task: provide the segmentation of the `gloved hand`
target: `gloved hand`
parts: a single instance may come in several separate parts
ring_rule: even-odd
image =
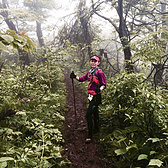
[[[76,78],[76,76],[72,70],[72,74],[71,72],[70,77],[71,79]]]
[[[100,89],[98,85],[95,90],[95,93],[98,93],[96,94],[100,93]]]

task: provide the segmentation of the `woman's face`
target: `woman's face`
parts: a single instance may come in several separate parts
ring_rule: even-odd
[[[97,66],[101,63],[97,61],[98,60],[92,59],[91,58],[90,63],[91,68],[94,68],[92,69],[97,68]]]

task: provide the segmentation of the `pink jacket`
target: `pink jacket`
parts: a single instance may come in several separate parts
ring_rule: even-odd
[[[100,84],[100,88],[103,84],[106,88],[106,81],[105,76],[102,70],[101,71],[100,67],[97,73],[97,76]],[[89,83],[88,89],[88,93],[93,94],[91,95],[96,95],[95,91],[97,86],[97,84],[93,82],[92,81],[90,85]],[[79,77],[79,81],[82,82],[87,80],[90,81],[91,79],[91,75],[89,75],[90,73],[90,69],[88,72],[81,77]]]

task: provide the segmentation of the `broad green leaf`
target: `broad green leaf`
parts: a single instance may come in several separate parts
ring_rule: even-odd
[[[44,160],[45,160],[53,158],[53,156],[45,157],[47,156],[41,158]]]
[[[26,117],[26,112],[20,111],[19,111],[15,114],[18,115],[25,115]]]
[[[14,41],[14,38],[12,36],[8,35],[1,35],[1,36],[6,42],[10,43]]]
[[[137,160],[144,160],[144,159],[148,160],[148,155],[144,154],[140,154],[142,155],[139,155]]]
[[[28,45],[33,47],[36,48],[37,47],[31,40],[28,36],[24,35],[26,36],[24,36],[27,41],[27,43],[30,44]]]
[[[27,41],[23,36],[19,35],[17,36],[20,40],[18,41],[24,43],[24,46],[27,42]]]
[[[113,134],[116,139],[121,139],[125,137],[122,136],[122,132],[118,130],[115,130],[113,133]]]
[[[23,37],[22,36],[18,36],[17,34],[14,36],[13,36],[15,39],[16,40],[19,42],[23,42]]]
[[[148,165],[149,166],[156,166],[161,167],[163,163],[161,160],[157,159],[151,159]]]
[[[161,140],[158,138],[150,138],[146,140],[148,141],[152,141],[152,143],[159,142]]]
[[[7,162],[0,162],[0,168],[6,168],[7,166]]]
[[[126,138],[123,138],[116,142],[121,143],[123,141],[124,141],[128,138],[124,137]]]
[[[65,119],[66,118],[59,113],[56,113],[57,118],[58,116],[63,122]]]
[[[18,136],[22,134],[22,132],[17,131],[12,133],[13,135],[17,135]]]
[[[115,150],[115,153],[118,155],[122,155],[126,153],[127,152],[126,149],[119,149]]]
[[[24,46],[23,49],[28,52],[31,48],[29,48],[26,46]]]
[[[150,151],[150,155],[156,154],[156,152],[154,151]]]
[[[15,160],[11,157],[1,157],[0,160],[0,162],[5,162],[11,160]]]
[[[0,51],[7,51],[7,47],[0,41]]]
[[[126,148],[127,151],[133,148],[139,149],[138,148],[136,144],[132,144],[134,145],[131,145],[127,147]]]
[[[16,33],[14,30],[8,29],[7,32],[12,35],[15,35]]]
[[[136,126],[129,126],[128,128],[127,126],[123,132],[126,133],[130,133],[138,131],[142,131],[140,130],[142,129]]]
[[[16,45],[16,41],[15,41],[9,45],[13,47],[13,49],[18,49],[19,48],[17,44]]]

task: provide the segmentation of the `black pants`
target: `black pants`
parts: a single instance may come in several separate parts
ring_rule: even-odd
[[[89,105],[87,109],[86,117],[88,129],[88,138],[92,138],[92,134],[93,124],[92,116],[94,119],[94,127],[95,129],[99,129],[99,118],[98,105],[101,104],[101,94],[97,94],[99,95],[94,95],[92,100],[90,102],[89,100]]]

